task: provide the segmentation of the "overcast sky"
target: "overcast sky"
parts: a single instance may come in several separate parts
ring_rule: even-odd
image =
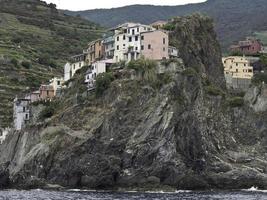
[[[45,0],[46,2],[51,3],[51,2],[57,4],[58,9],[78,10],[85,10],[99,8],[106,8],[119,7],[127,5],[138,4],[143,4],[164,5],[180,5],[184,4],[193,3],[203,2],[206,0]]]

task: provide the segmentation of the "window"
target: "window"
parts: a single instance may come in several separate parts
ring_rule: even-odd
[[[128,35],[130,33],[130,29],[128,29]]]
[[[135,41],[138,41],[139,37],[137,36],[135,36]]]
[[[126,38],[125,34],[124,36],[123,34],[123,40],[127,39]]]
[[[119,41],[119,35],[117,38],[117,41]]]
[[[249,69],[248,72],[252,72],[252,69]]]
[[[124,33],[127,33],[127,29],[124,29]]]
[[[81,63],[79,63],[79,67],[81,67]]]
[[[23,108],[23,112],[26,112],[26,108],[24,106]]]
[[[57,85],[60,85],[60,81],[57,81]]]
[[[124,48],[126,45],[127,44],[123,44]]]
[[[238,72],[238,69],[236,69],[236,72]]]
[[[149,49],[151,49],[151,45],[149,43],[148,48]]]
[[[139,26],[137,29],[137,32],[139,32]]]
[[[132,37],[129,37],[129,42],[132,42]]]
[[[144,45],[141,45],[141,50],[144,50]]]
[[[135,47],[135,50],[138,50],[138,47]]]
[[[136,30],[132,29],[132,35],[135,35],[135,31]]]
[[[163,49],[164,53],[166,50],[166,48],[164,46]]]
[[[46,94],[47,92],[47,96],[49,96],[49,91],[47,89]]]
[[[167,39],[163,38],[163,44],[166,44],[166,40]]]
[[[28,114],[26,114],[25,117],[27,120],[29,118]]]
[[[142,40],[144,40],[144,36],[142,34],[141,39]]]
[[[146,27],[144,27],[145,32],[146,31]]]
[[[117,50],[119,50],[119,45],[117,45]]]

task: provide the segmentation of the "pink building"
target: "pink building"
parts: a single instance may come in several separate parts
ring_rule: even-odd
[[[153,31],[141,33],[141,55],[148,59],[157,60],[168,59],[169,57],[168,51],[169,45],[169,41],[168,34],[160,30],[155,30],[157,31]]]
[[[263,47],[261,41],[257,39],[253,38],[247,38],[247,39],[243,41],[239,41],[238,44],[239,45],[232,45],[230,48],[231,51],[234,52],[239,52],[245,55],[251,55],[256,54],[262,51]]]

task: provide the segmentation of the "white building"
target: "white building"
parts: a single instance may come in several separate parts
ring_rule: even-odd
[[[115,48],[113,61],[118,62],[124,60],[128,61],[137,59],[140,57],[141,43],[141,33],[149,31],[155,30],[154,28],[150,26],[137,23],[125,23],[121,25],[120,25],[115,28],[111,29],[114,33],[114,44]]]
[[[70,59],[72,59],[72,62],[69,62],[65,64],[64,69],[64,81],[67,81],[73,77],[77,70],[81,69],[82,67],[86,66],[86,61],[85,63],[86,57],[86,55],[85,54],[82,54],[74,56]]]
[[[11,133],[11,129],[9,128],[8,128],[1,130],[0,128],[0,144],[2,144],[5,140],[7,136],[9,133],[10,131]]]
[[[62,78],[54,77],[54,78],[50,80],[50,84],[49,85],[53,86],[54,90],[54,93],[56,97],[57,92],[61,89],[62,89],[64,83],[64,79]]]
[[[14,117],[14,126],[15,130],[19,130],[23,129],[29,120],[30,118],[30,101],[29,99],[21,98],[15,98],[14,101],[13,115]]]
[[[103,73],[107,72],[107,69],[115,62],[111,59],[107,60],[104,60],[98,61],[92,64],[88,70],[87,70],[85,78],[85,83],[87,84],[88,90],[93,89],[94,87],[96,77],[100,74]]]

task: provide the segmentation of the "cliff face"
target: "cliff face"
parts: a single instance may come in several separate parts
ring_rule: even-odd
[[[102,97],[95,98],[92,94],[87,97],[78,94],[83,90],[77,84],[82,83],[82,75],[76,77],[78,81],[65,95],[61,102],[63,106],[52,118],[34,127],[30,127],[22,133],[11,133],[5,142],[0,148],[0,161],[3,163],[1,181],[6,184],[9,176],[10,186],[41,187],[48,183],[71,187],[102,188],[119,188],[168,189],[169,187],[183,189],[228,188],[247,188],[253,186],[267,188],[267,166],[266,157],[267,153],[266,120],[265,116],[266,112],[256,113],[246,104],[238,103],[224,91],[224,84],[220,56],[215,35],[211,28],[212,24],[209,20],[200,16],[192,16],[180,20],[185,21],[183,29],[178,27],[182,24],[177,24],[175,31],[172,35],[174,43],[180,50],[184,60],[185,70],[181,71],[182,63],[176,63],[176,72],[171,74],[168,81],[159,87],[155,87],[149,83],[136,78],[132,79],[119,76],[104,93]],[[73,101],[70,94],[73,90],[79,95],[79,100]],[[197,33],[204,34],[202,38]]]

